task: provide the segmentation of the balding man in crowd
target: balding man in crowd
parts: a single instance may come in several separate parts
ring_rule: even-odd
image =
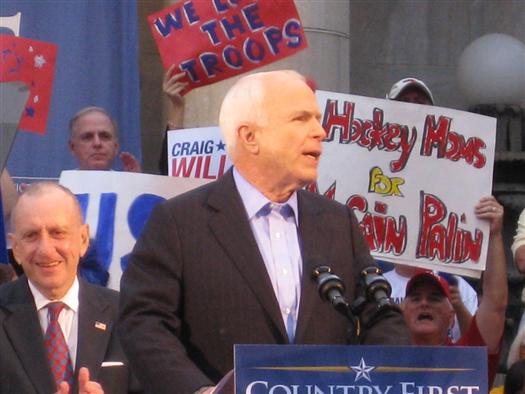
[[[25,274],[15,281],[0,286],[0,394],[22,393],[26,394],[73,393],[87,394],[132,392],[133,381],[126,359],[115,334],[115,325],[118,302],[118,292],[93,285],[77,278],[79,260],[87,250],[89,241],[89,228],[83,223],[79,204],[75,196],[67,189],[53,182],[33,183],[19,198],[12,212],[10,240],[16,260],[24,269]]]
[[[216,181],[159,205],[152,214],[132,253],[129,265],[121,280],[121,340],[132,365],[145,389],[151,393],[207,393],[233,366],[233,344],[344,344],[356,338],[348,338],[348,321],[320,298],[311,276],[319,261],[326,261],[343,280],[350,300],[358,295],[359,274],[365,267],[376,266],[353,213],[346,206],[301,189],[306,185],[315,181],[325,133],[320,123],[321,114],[314,94],[301,75],[292,71],[274,71],[244,76],[227,93],[220,110],[220,124],[234,168]],[[365,331],[359,339],[365,344],[407,344],[408,336],[401,314],[392,310],[373,320],[378,305],[370,301],[363,315]]]
[[[105,109],[98,107],[87,107],[82,109],[74,115],[69,124],[70,132],[69,147],[71,152],[78,162],[80,170],[111,170],[115,159],[118,154],[122,162],[122,167],[124,171],[135,172],[141,172],[141,168],[140,164],[132,154],[128,152],[123,152],[119,153],[118,128],[116,123]]]

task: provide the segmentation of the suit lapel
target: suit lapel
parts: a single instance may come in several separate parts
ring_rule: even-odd
[[[254,295],[267,312],[272,322],[278,329],[284,340],[288,339],[277,301],[272,285],[245,212],[244,206],[233,179],[231,170],[216,182],[216,186],[209,196],[208,202],[213,211],[211,215],[209,224],[215,236],[253,291]]]
[[[325,261],[325,264],[329,264],[327,253],[330,249],[330,236],[326,232],[326,227],[322,221],[322,211],[314,199],[310,198],[309,192],[305,191],[298,191],[299,229],[303,266],[301,289],[301,298],[295,337],[295,342],[300,343],[301,339],[304,334],[313,310],[313,306],[318,302],[317,298],[319,297],[316,284],[311,275],[314,268],[321,261]]]
[[[98,294],[96,288],[79,279],[80,284],[79,295],[78,344],[75,376],[77,376],[80,367],[85,367],[89,368],[91,380],[96,380],[109,342],[114,322],[111,317],[111,309],[107,300]]]
[[[48,362],[41,328],[33,298],[27,283],[27,279],[24,277],[18,280],[18,282],[14,288],[12,302],[7,304],[6,307],[12,314],[4,321],[4,328],[8,337],[26,372],[37,393],[49,393],[55,391],[55,385]]]

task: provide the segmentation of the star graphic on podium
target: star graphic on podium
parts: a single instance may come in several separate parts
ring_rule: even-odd
[[[362,378],[363,378],[371,382],[370,376],[369,374],[373,369],[374,371],[375,367],[369,366],[367,366],[363,358],[361,358],[361,360],[358,366],[350,366],[351,369],[355,372],[356,372],[356,376],[354,382],[356,382]]]

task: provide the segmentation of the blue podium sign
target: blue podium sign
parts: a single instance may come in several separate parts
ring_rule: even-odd
[[[237,394],[443,394],[485,394],[489,392],[487,378],[487,353],[485,347],[432,347],[362,346],[236,345],[235,350],[235,385]]]

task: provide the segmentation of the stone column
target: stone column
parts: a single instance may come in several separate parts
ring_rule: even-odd
[[[284,69],[293,69],[315,80],[319,89],[343,92],[349,92],[350,80],[350,0],[296,0],[295,2],[306,33],[309,47],[296,55],[256,70],[257,71]],[[166,124],[168,100],[163,97],[161,88],[163,73],[159,55],[146,22],[148,15],[173,3],[172,1],[139,1],[141,51],[142,129],[144,166],[147,172],[155,172],[160,148],[160,135]],[[184,128],[217,125],[218,115],[220,104],[225,93],[237,78],[230,79],[196,89],[187,94],[184,121]]]

